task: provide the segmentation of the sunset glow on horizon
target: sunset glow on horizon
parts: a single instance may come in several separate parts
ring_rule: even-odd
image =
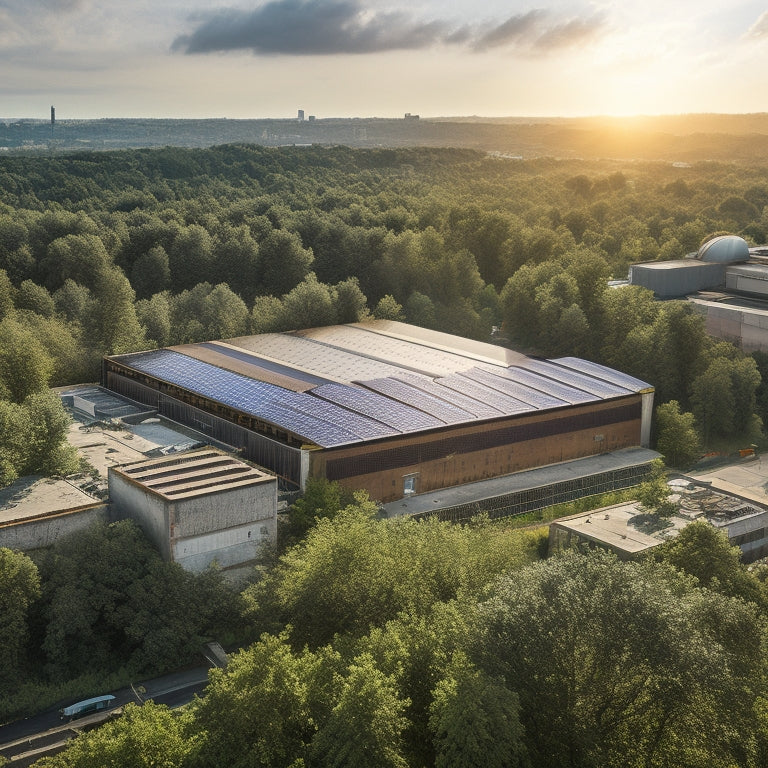
[[[480,7],[468,0],[430,1],[414,6],[392,0],[222,0],[119,3],[115,0],[0,0],[0,48],[3,76],[0,86],[0,117],[45,118],[52,103],[60,119],[112,117],[237,118],[295,117],[298,107],[318,117],[401,117],[406,112],[430,116],[622,116],[695,113],[751,113],[768,111],[768,10],[760,2],[725,3],[721,0],[631,3],[547,0],[536,4],[491,0]]]

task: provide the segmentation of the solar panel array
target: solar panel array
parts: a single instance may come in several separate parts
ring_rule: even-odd
[[[504,415],[502,411],[493,407],[487,403],[462,394],[456,390],[443,386],[432,379],[416,375],[402,374],[396,378],[419,390],[433,395],[439,399],[444,400],[455,406],[467,411],[475,417],[483,419],[494,418]]]
[[[487,403],[506,415],[510,415],[537,410],[529,404],[479,383],[475,382],[461,374],[455,374],[437,379],[437,383],[481,402]]]
[[[447,424],[460,423],[473,420],[475,415],[460,407],[417,388],[400,379],[391,377],[360,382],[366,387],[390,398],[417,408],[439,419]]]
[[[134,369],[251,416],[322,447],[332,447],[476,421],[588,403],[628,395],[649,387],[638,379],[594,363],[570,357],[553,360],[524,358],[508,367],[483,361],[402,338],[387,337],[358,327],[346,326],[339,329],[314,329],[294,334],[272,334],[191,345],[188,356],[182,347],[121,356],[118,361]],[[210,349],[210,360],[192,348]],[[298,386],[290,390],[291,382],[304,382],[310,389]],[[353,350],[352,339],[361,341],[361,349]],[[448,375],[430,372],[431,367]]]
[[[602,399],[606,399],[629,394],[630,390],[610,383],[557,365],[550,361],[527,359],[521,366],[547,377],[593,394]]]
[[[566,385],[560,382],[556,382],[532,371],[514,366],[506,369],[500,369],[496,374],[513,380],[538,391],[546,392],[559,399],[569,404],[579,404],[598,401],[599,397],[593,394]]]
[[[172,384],[191,390],[197,394],[268,422],[324,447],[351,443],[396,434],[393,430],[380,423],[304,394],[296,393],[228,371],[169,350],[158,350],[129,356],[125,361],[130,367]]]
[[[333,326],[296,332],[304,338],[325,344],[335,349],[343,349],[370,360],[407,369],[431,376],[449,375],[481,363],[470,357],[431,346],[377,333],[355,326]]]
[[[650,385],[641,380],[617,370],[589,361],[573,357],[566,357],[553,360],[552,362],[574,370],[603,380],[635,392],[640,392],[651,388]]]
[[[398,402],[372,391],[342,384],[325,384],[313,389],[312,393],[318,397],[380,421],[401,432],[410,432],[444,426],[444,422],[419,409]]]
[[[327,379],[272,361],[248,352],[244,350],[213,342],[202,342],[199,346],[221,354],[287,377],[299,380],[314,386],[325,383]]]
[[[400,367],[362,356],[350,351],[291,334],[280,334],[274,333],[226,340],[227,343],[264,357],[286,365],[330,380],[343,382],[394,375],[401,371]]]
[[[532,388],[514,380],[484,369],[474,368],[461,374],[495,390],[499,390],[519,400],[532,406],[536,409],[546,409],[567,406],[566,402],[538,389]]]

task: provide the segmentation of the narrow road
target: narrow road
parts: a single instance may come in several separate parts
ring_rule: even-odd
[[[13,767],[28,765],[41,757],[53,745],[58,745],[77,734],[80,728],[106,720],[114,710],[129,703],[142,703],[148,699],[172,708],[181,706],[192,700],[195,695],[203,692],[207,683],[208,666],[177,672],[130,686],[110,693],[116,697],[112,709],[103,711],[66,723],[59,718],[58,709],[75,702],[68,701],[36,715],[0,727],[0,757],[11,759]],[[94,696],[110,692],[95,692]]]

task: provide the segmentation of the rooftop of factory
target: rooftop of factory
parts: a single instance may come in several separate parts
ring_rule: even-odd
[[[376,321],[244,337],[111,357],[106,362],[133,371],[139,380],[156,379],[280,428],[320,447],[331,447],[502,417],[613,399],[653,389],[646,383],[610,368],[573,357],[546,360],[527,357],[510,349],[392,321]]]
[[[713,488],[708,483],[685,477],[681,477],[670,481],[672,493],[670,500],[677,504],[677,512],[664,521],[646,513],[638,501],[631,501],[559,519],[551,524],[550,535],[559,530],[575,534],[578,538],[596,543],[625,556],[633,556],[646,551],[678,535],[681,530],[694,520],[703,519],[718,528],[728,528],[735,524],[758,518],[760,527],[765,525],[766,507],[748,499],[738,497]]]

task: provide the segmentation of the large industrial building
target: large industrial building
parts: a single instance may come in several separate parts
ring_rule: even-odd
[[[238,338],[109,357],[104,360],[103,382],[108,388],[239,449],[244,457],[277,474],[288,487],[303,488],[308,478],[325,477],[351,488],[366,488],[374,499],[385,502],[416,494],[502,476],[519,471],[649,444],[654,388],[623,373],[578,358],[534,359],[504,348],[391,321],[370,322]]]
[[[734,343],[746,351],[768,351],[768,246],[750,247],[741,237],[725,235],[710,239],[695,253],[679,260],[639,263],[630,267],[629,283],[651,289],[659,299],[687,298],[705,318],[707,332],[711,335]]]

